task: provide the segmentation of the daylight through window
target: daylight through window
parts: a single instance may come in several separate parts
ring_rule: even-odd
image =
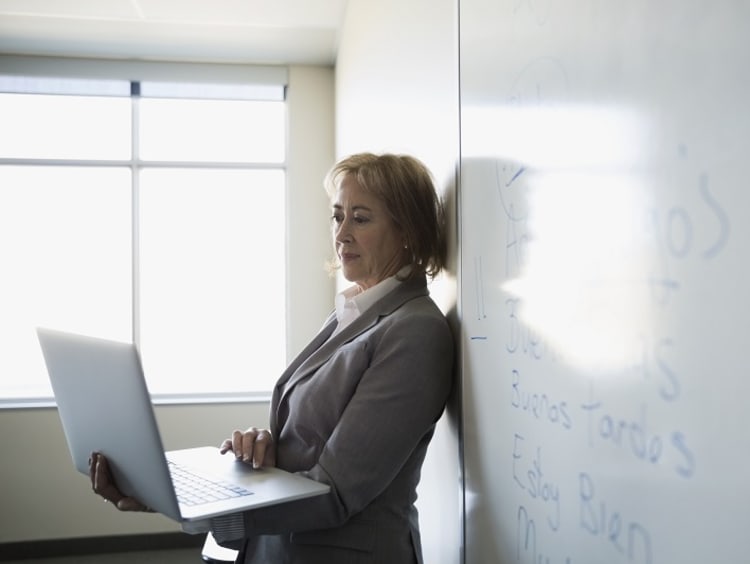
[[[0,76],[0,247],[0,263],[4,267],[0,292],[0,403],[17,404],[52,396],[34,328],[42,326],[123,341],[135,340],[140,349],[149,387],[155,398],[215,397],[268,392],[285,363],[285,152],[286,111],[282,86],[248,90],[247,85],[131,82],[111,80]]]

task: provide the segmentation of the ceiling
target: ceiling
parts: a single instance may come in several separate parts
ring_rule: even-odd
[[[206,62],[330,65],[335,63],[339,34],[348,0],[0,0],[0,53]]]

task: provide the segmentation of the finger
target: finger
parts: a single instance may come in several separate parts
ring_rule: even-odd
[[[225,454],[228,452],[233,450],[233,443],[232,439],[225,439],[221,445],[220,448],[220,454]]]
[[[131,511],[144,512],[149,511],[149,508],[142,503],[136,499],[131,497],[122,497],[116,504],[117,509],[121,511]]]
[[[272,443],[272,437],[269,431],[263,430],[257,434],[254,444],[252,459],[252,464],[254,468],[259,468],[268,462],[266,459],[270,454]]]
[[[99,453],[94,452],[93,451],[90,455],[88,462],[89,466],[89,476],[91,483],[93,489],[94,489],[95,477],[95,471],[96,469],[95,460]]]
[[[243,462],[250,463],[253,459],[256,446],[256,441],[259,431],[256,427],[251,427],[242,434],[241,457]]]
[[[114,485],[110,475],[110,472],[107,460],[103,455],[98,454],[94,463],[94,472],[93,487],[95,492],[109,501],[116,501],[120,497],[119,493]]]
[[[104,498],[104,500],[116,504],[124,497],[115,484],[106,457],[98,453],[94,460],[94,469],[93,486],[94,492]]]
[[[243,433],[238,430],[234,430],[232,437],[232,449],[237,459],[242,459],[243,450]]]
[[[107,477],[108,468],[106,458],[100,454],[96,454],[93,464],[93,477],[92,481],[94,492],[100,495],[104,496],[104,490],[109,484],[108,475]]]

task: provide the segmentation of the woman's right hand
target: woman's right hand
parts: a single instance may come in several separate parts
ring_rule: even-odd
[[[104,499],[105,502],[111,503],[118,509],[122,511],[131,511],[152,512],[154,511],[136,499],[122,494],[117,487],[105,456],[97,452],[93,452],[89,459],[89,474],[91,481],[93,491]]]
[[[233,431],[232,438],[224,440],[220,448],[220,453],[225,454],[231,450],[237,459],[252,465],[255,469],[265,466],[275,466],[276,462],[276,446],[272,435],[270,431],[266,429],[260,429],[252,427],[243,432],[238,430]]]

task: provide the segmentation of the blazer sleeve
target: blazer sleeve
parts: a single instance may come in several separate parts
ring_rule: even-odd
[[[398,476],[420,445],[424,449],[445,406],[452,382],[453,362],[453,339],[446,320],[430,300],[431,308],[407,312],[400,310],[381,321],[384,325],[366,341],[372,355],[355,391],[334,430],[324,445],[317,463],[305,474],[314,479],[331,485],[331,492],[326,495],[247,512],[244,517],[248,536],[330,528],[340,526],[369,505],[397,479],[406,481],[405,487],[415,488],[424,451],[412,476]]]

